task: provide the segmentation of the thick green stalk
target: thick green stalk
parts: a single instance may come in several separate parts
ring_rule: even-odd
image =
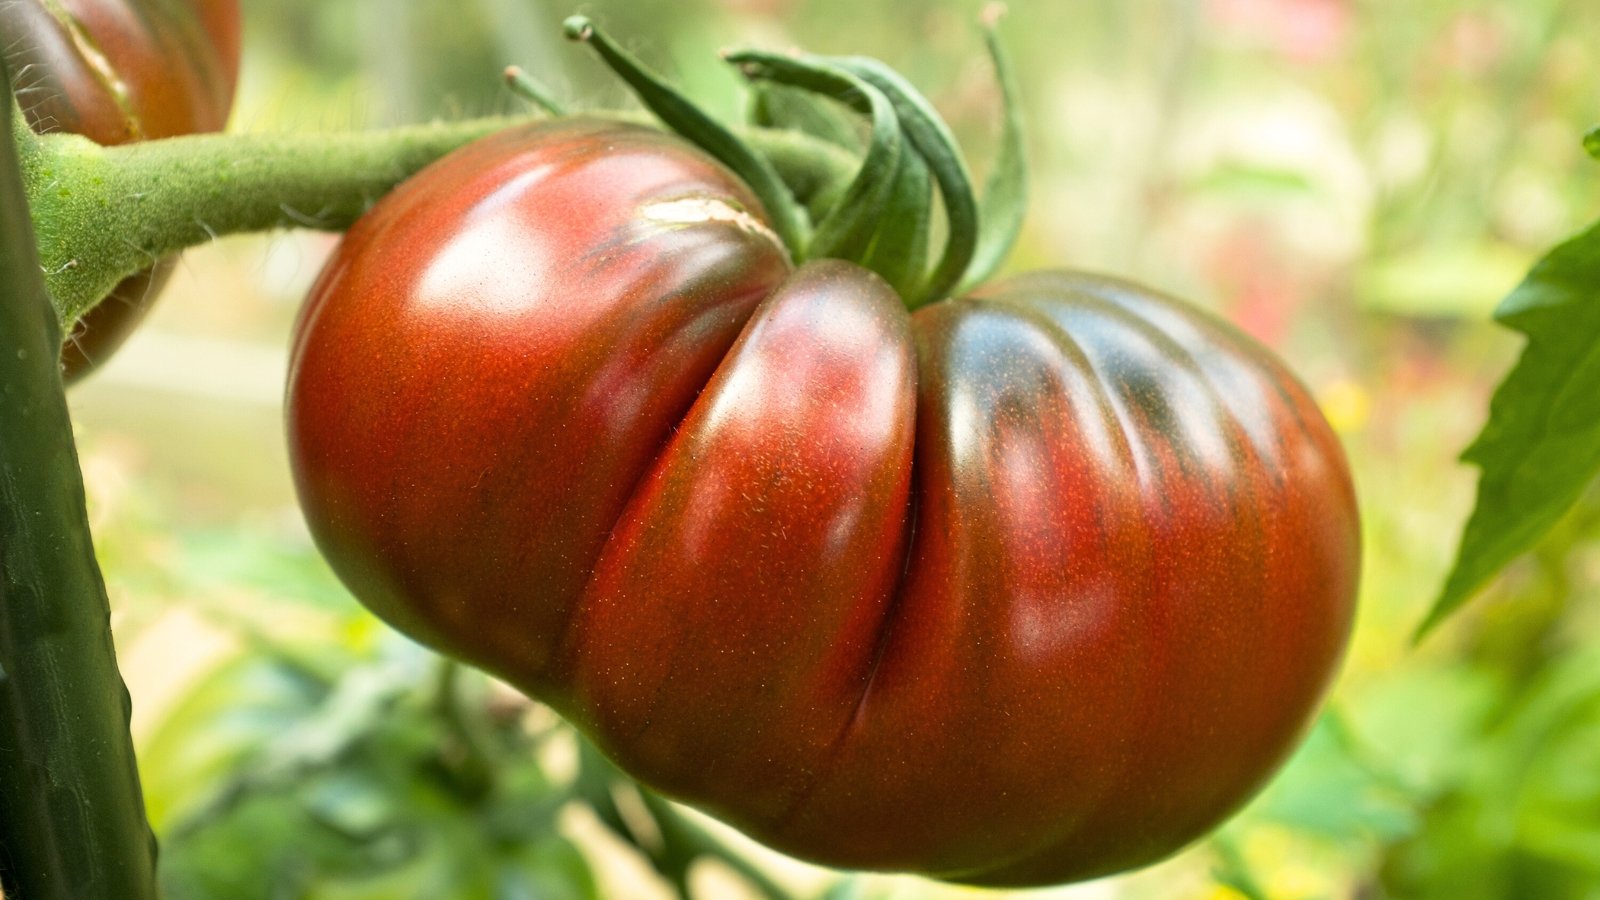
[[[73,135],[51,135],[28,141],[22,148],[23,173],[39,236],[40,257],[61,321],[69,324],[99,301],[122,279],[149,266],[153,260],[226,234],[295,226],[341,231],[393,186],[445,153],[481,136],[530,121],[526,119],[491,118],[360,133],[307,135],[197,135],[104,148]],[[798,133],[754,130],[745,136],[800,196],[809,196],[851,176],[857,163],[846,150]],[[606,118],[636,119],[604,113]]]
[[[92,548],[82,482],[57,362],[61,333],[42,282],[11,129],[15,106],[0,103],[0,108],[0,264],[0,882],[9,895],[30,900],[138,900],[155,897],[153,838],[145,817],[128,722],[131,705],[114,659],[106,593]],[[0,64],[0,96],[10,96],[9,78]]]
[[[105,296],[123,277],[148,267],[155,259],[224,234],[287,227],[342,229],[399,181],[455,147],[511,124],[509,120],[493,119],[362,133],[323,135],[202,135],[103,148],[75,135],[50,135],[23,156],[23,169],[40,238],[40,258],[62,321],[72,321]]]

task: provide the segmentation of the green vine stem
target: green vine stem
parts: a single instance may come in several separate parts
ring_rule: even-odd
[[[31,900],[155,897],[154,841],[145,816],[129,728],[130,700],[115,663],[106,594],[90,538],[83,486],[57,362],[61,332],[42,283],[12,132],[15,104],[0,104],[0,226],[0,762],[0,892]],[[0,64],[0,92],[10,96],[10,78]]]
[[[341,230],[401,180],[456,147],[513,123],[502,118],[361,133],[318,135],[203,135],[104,148],[73,135],[49,135],[23,151],[23,171],[40,238],[40,255],[51,294],[64,321],[73,321],[102,298],[120,279],[149,265],[153,260],[225,234],[289,227]]]
[[[433,686],[432,709],[443,727],[449,743],[440,761],[444,771],[458,794],[478,802],[491,793],[498,778],[500,760],[494,746],[493,736],[486,733],[486,724],[480,706],[463,698],[462,664],[448,657],[440,656],[435,660],[435,677]]]
[[[793,895],[747,859],[727,847],[665,800],[638,785],[621,772],[587,739],[579,734],[579,771],[574,789],[576,794],[614,834],[641,852],[684,900],[691,897],[690,874],[695,863],[702,859],[713,859],[728,867],[767,900],[793,900]],[[644,812],[648,814],[657,834],[648,836],[636,834],[617,804],[616,790],[636,791]]]
[[[377,199],[401,181],[445,153],[489,133],[529,122],[525,119],[491,118],[360,133],[288,135],[195,135],[105,148],[73,135],[17,136],[27,197],[36,223],[45,280],[63,324],[75,321],[126,276],[142,270],[155,259],[227,234],[293,227],[343,231]],[[798,196],[810,196],[852,176],[858,162],[847,150],[797,132],[750,129],[741,134]],[[603,117],[636,122],[638,117],[604,112]]]

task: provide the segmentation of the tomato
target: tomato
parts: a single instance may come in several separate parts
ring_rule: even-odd
[[[17,0],[0,5],[0,35],[17,81],[16,92],[28,122],[37,131],[64,131],[84,135],[104,146],[224,128],[236,86],[240,52],[240,13],[238,0],[64,0]],[[76,324],[62,349],[63,376],[70,381],[80,378],[117,349],[141,319],[171,272],[172,260],[160,260],[149,270],[127,279]]]
[[[1343,452],[1306,391],[1266,349],[1205,312],[1128,282],[1069,272],[1028,273],[910,313],[882,279],[849,261],[819,260],[793,268],[746,187],[699,150],[655,130],[565,119],[492,137],[445,158],[385,198],[351,230],[319,278],[297,327],[288,390],[288,434],[297,487],[314,537],[343,580],[376,613],[424,643],[489,670],[551,704],[642,783],[716,814],[784,852],[834,866],[908,871],[993,886],[1045,884],[1116,872],[1169,855],[1233,812],[1265,782],[1302,733],[1335,668],[1349,630],[1358,562],[1357,513]]]

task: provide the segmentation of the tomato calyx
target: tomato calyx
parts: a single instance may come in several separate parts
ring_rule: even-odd
[[[552,117],[561,117],[567,114],[564,105],[554,98],[547,87],[534,78],[519,66],[511,65],[504,70],[503,77],[509,89],[518,96],[530,102]]]
[[[803,208],[784,184],[771,162],[757,153],[744,141],[693,103],[615,43],[583,16],[572,16],[563,25],[569,39],[589,44],[612,70],[627,83],[639,99],[669,127],[707,152],[730,169],[748,185],[762,203],[776,230],[793,257],[798,259],[809,242],[810,222]]]
[[[996,31],[1001,6],[992,4],[980,19],[1002,94],[1002,131],[998,152],[981,201],[954,135],[926,97],[885,63],[868,57],[836,57],[743,50],[723,55],[753,85],[752,124],[804,132],[850,150],[857,158],[857,174],[835,194],[804,205],[777,174],[772,162],[623,49],[584,16],[572,16],[563,24],[567,38],[588,44],[664,125],[710,154],[740,177],[759,199],[794,263],[831,257],[855,262],[881,275],[912,309],[962,293],[991,276],[1007,255],[1021,227],[1027,195],[1021,120],[1014,77]],[[935,185],[944,210],[946,239],[935,262],[929,267]],[[518,91],[541,105],[536,86],[520,85]]]

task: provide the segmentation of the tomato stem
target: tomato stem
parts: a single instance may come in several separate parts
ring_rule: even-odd
[[[529,122],[526,118],[496,118],[345,134],[271,135],[194,135],[106,148],[70,134],[30,135],[18,142],[26,193],[38,226],[39,252],[46,283],[63,325],[69,325],[107,295],[120,280],[147,267],[152,260],[227,234],[291,227],[342,230],[396,184],[447,152],[487,134]],[[796,132],[749,129],[740,134],[781,177],[785,191],[802,198],[829,193],[852,176],[857,162],[846,150]],[[638,118],[607,112],[604,117],[631,120]]]
[[[441,755],[440,763],[449,777],[452,786],[461,796],[474,802],[480,801],[491,793],[498,778],[500,766],[491,737],[486,735],[480,709],[467,703],[463,697],[462,664],[450,658],[441,656],[435,662],[435,680],[433,686],[432,707],[450,741],[449,753]]]
[[[738,875],[761,896],[773,900],[792,900],[793,895],[742,855],[734,852],[686,817],[668,802],[639,785],[619,770],[583,735],[579,734],[579,772],[574,788],[578,797],[590,807],[600,821],[617,836],[640,851],[657,871],[672,884],[681,898],[690,898],[689,875],[694,864],[703,857],[717,860]],[[637,790],[638,799],[655,830],[654,840],[646,839],[635,833],[618,805],[615,790]]]
[[[5,755],[5,775],[0,782],[0,892],[37,900],[91,896],[156,897],[153,839],[145,817],[129,729],[130,699],[117,669],[109,625],[109,606],[90,536],[82,481],[57,362],[61,335],[42,280],[16,152],[34,144],[15,132],[17,106],[8,103],[0,113],[0,131],[20,139],[0,139],[0,460],[0,650],[0,745]],[[0,91],[10,96],[10,78],[0,63]]]

